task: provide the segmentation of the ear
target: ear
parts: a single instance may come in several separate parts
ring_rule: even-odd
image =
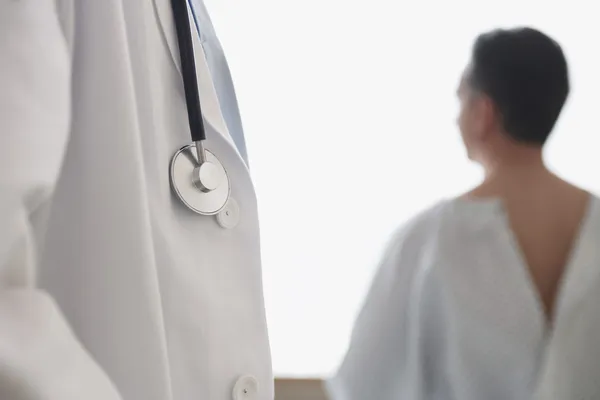
[[[488,96],[483,95],[478,98],[477,103],[478,127],[478,132],[482,139],[486,139],[487,136],[492,132],[493,132],[498,120],[498,116],[497,109],[494,103]]]

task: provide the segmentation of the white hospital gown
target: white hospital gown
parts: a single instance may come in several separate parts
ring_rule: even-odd
[[[590,203],[586,218],[566,270],[556,302],[553,328],[548,327],[541,303],[512,234],[501,202],[494,200],[473,201],[461,199],[446,201],[416,217],[394,236],[380,266],[354,329],[348,353],[336,376],[326,383],[331,400],[600,400],[600,200],[595,198]]]

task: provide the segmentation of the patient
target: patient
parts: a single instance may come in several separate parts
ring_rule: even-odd
[[[479,186],[460,197],[442,202],[414,218],[399,230],[390,243],[355,326],[347,355],[337,375],[327,385],[332,400],[600,400],[600,200],[551,173],[544,164],[542,152],[569,93],[567,62],[558,43],[535,29],[495,30],[480,36],[474,44],[471,60],[457,89],[461,107],[458,122],[469,158],[484,167],[486,177]]]

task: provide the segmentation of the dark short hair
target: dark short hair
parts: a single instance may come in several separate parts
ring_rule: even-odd
[[[471,88],[487,95],[495,104],[501,116],[504,131],[517,141],[528,144],[541,145],[545,143],[554,127],[568,96],[569,90],[568,68],[566,60],[560,45],[542,32],[531,28],[518,28],[507,30],[501,29],[482,34],[476,40],[473,47],[471,65],[467,79]]]

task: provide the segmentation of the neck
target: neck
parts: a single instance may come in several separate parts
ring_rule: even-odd
[[[542,171],[546,169],[543,158],[542,148],[538,146],[526,146],[511,142],[497,143],[495,150],[481,163],[484,168],[486,179],[496,176],[507,174],[513,178],[520,176],[514,174],[528,174]]]
[[[551,175],[550,171],[546,168],[541,151],[531,151],[518,154],[513,152],[510,157],[497,157],[492,161],[482,163],[485,173],[484,181],[475,192],[482,195],[491,195],[495,196],[505,194],[505,192],[522,191],[534,186],[545,178]]]
[[[537,154],[530,157],[520,158],[508,160],[498,160],[494,162],[484,164],[485,178],[487,180],[505,176],[511,179],[517,179],[530,177],[532,175],[536,175],[547,170],[541,154]]]

